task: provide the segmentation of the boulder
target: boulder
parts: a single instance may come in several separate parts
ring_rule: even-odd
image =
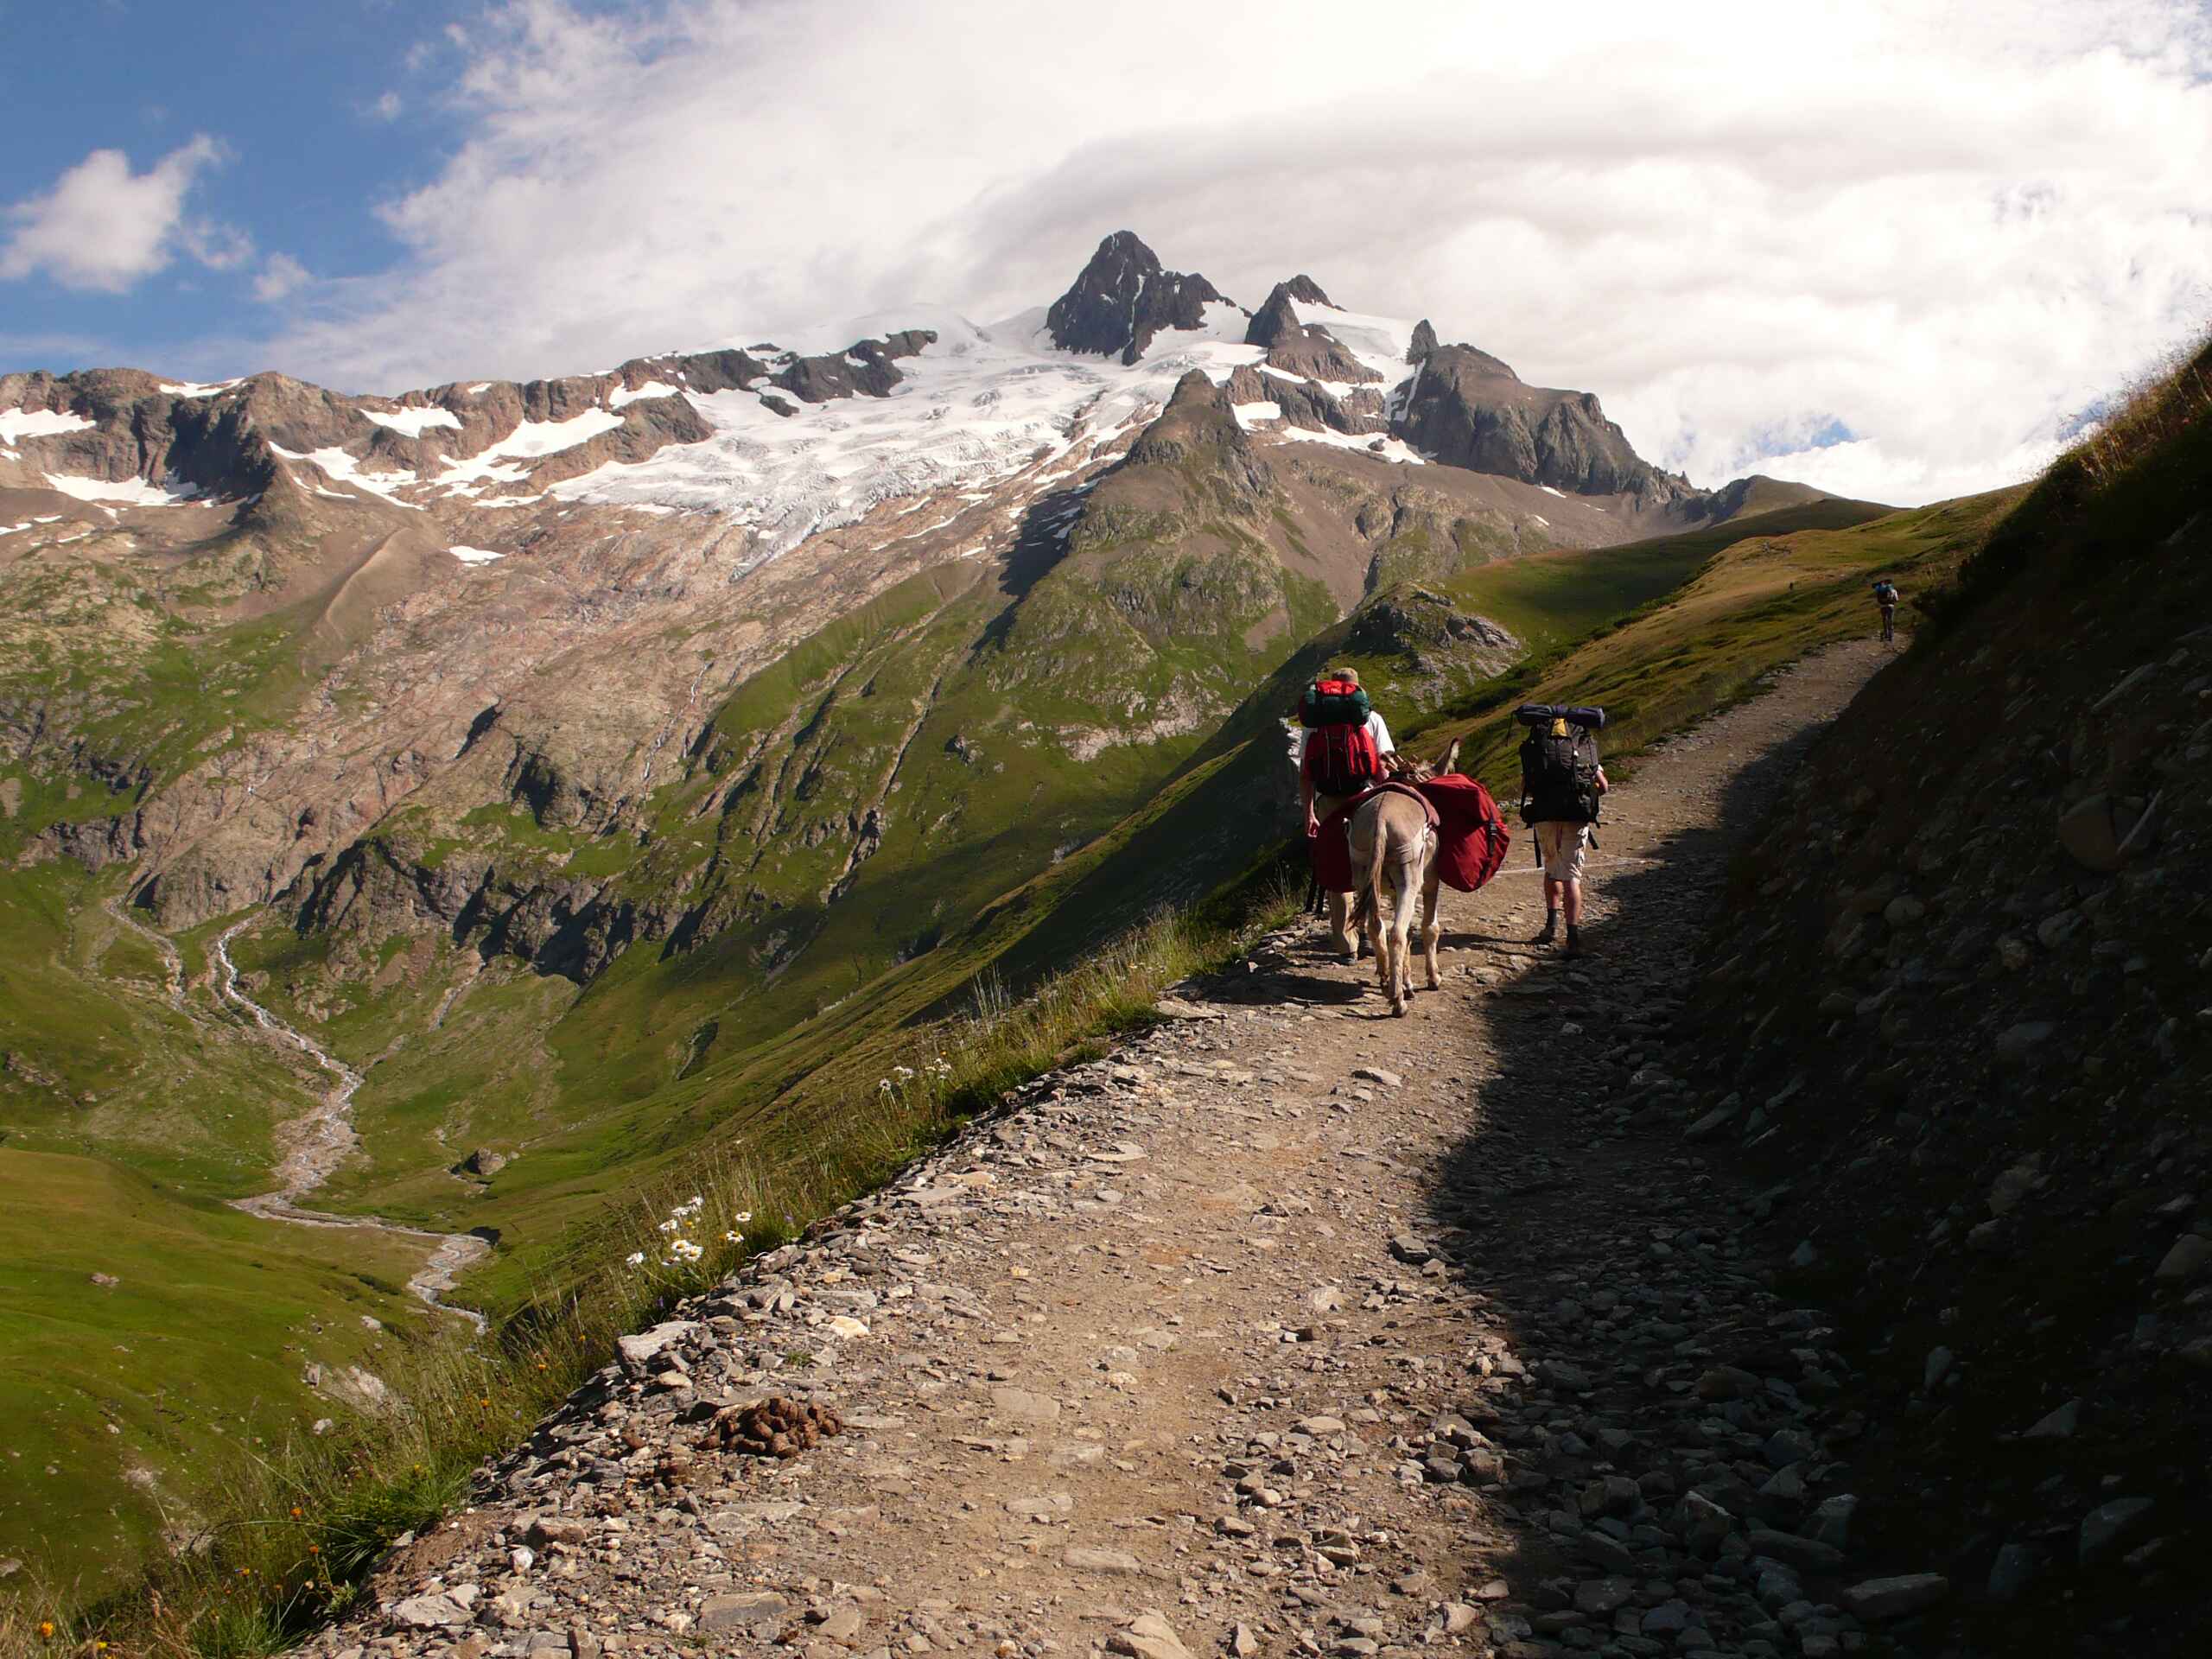
[[[665,1321],[644,1332],[626,1335],[617,1340],[618,1352],[624,1368],[633,1375],[642,1375],[652,1359],[699,1329],[694,1320]]]
[[[2080,1524],[2077,1537],[2077,1560],[2085,1567],[2107,1557],[2134,1536],[2154,1506],[2153,1500],[2143,1497],[2116,1498],[2090,1511]]]
[[[1905,1617],[1934,1605],[1947,1599],[1951,1590],[1948,1580],[1936,1573],[1917,1573],[1866,1580],[1845,1589],[1842,1599],[1846,1609],[1864,1620],[1886,1620]]]
[[[2181,1236],[2170,1249],[2156,1269],[2156,1279],[2168,1282],[2186,1282],[2196,1277],[2212,1260],[2212,1241],[2194,1232]]]
[[[2056,822],[2056,836],[2063,849],[2083,868],[2101,873],[2114,873],[2143,850],[2147,834],[2128,846],[2129,836],[2139,828],[2145,809],[2141,798],[2121,798],[2101,791],[2087,798],[2063,811]]]

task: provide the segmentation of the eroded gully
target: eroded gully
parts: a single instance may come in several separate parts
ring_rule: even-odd
[[[353,1122],[353,1102],[364,1077],[242,991],[227,944],[248,923],[241,920],[215,938],[211,950],[217,994],[248,1014],[260,1029],[304,1054],[334,1080],[307,1113],[279,1128],[284,1148],[276,1171],[280,1185],[270,1192],[232,1201],[234,1207],[263,1218],[315,1227],[367,1230],[434,1243],[430,1258],[406,1283],[409,1291],[431,1307],[469,1322],[480,1335],[487,1326],[480,1313],[442,1300],[462,1272],[490,1253],[488,1241],[470,1233],[445,1233],[409,1226],[372,1216],[348,1216],[308,1209],[301,1201],[324,1184],[359,1141]]]

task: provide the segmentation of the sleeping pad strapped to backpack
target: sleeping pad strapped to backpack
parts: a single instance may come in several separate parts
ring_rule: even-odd
[[[1366,723],[1371,709],[1367,694],[1352,681],[1323,678],[1309,688],[1301,702],[1300,718],[1308,731],[1304,753],[1305,773],[1317,793],[1338,797],[1354,795],[1372,785],[1383,775],[1381,757]]]
[[[1522,821],[1531,825],[1543,822],[1596,823],[1599,817],[1598,773],[1599,760],[1593,729],[1605,724],[1602,709],[1528,705],[1516,711],[1516,718],[1531,728],[1520,750],[1522,780]]]

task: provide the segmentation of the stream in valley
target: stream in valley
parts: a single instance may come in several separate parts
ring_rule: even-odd
[[[217,937],[210,948],[217,995],[248,1014],[260,1029],[308,1057],[334,1080],[307,1113],[278,1128],[283,1151],[276,1172],[280,1184],[273,1192],[233,1201],[234,1207],[264,1218],[324,1228],[365,1229],[429,1242],[435,1246],[428,1262],[408,1281],[407,1288],[427,1305],[470,1323],[480,1335],[487,1328],[481,1314],[442,1300],[461,1273],[490,1253],[488,1241],[472,1233],[442,1233],[366,1216],[346,1216],[305,1208],[302,1201],[322,1185],[359,1143],[353,1120],[353,1102],[364,1080],[362,1075],[243,992],[228,948],[229,941],[249,924],[241,920]]]

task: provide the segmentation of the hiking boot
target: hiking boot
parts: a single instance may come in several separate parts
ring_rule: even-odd
[[[1579,926],[1569,925],[1567,934],[1567,954],[1573,956],[1589,954],[1589,947],[1585,944]]]
[[[1533,945],[1549,945],[1556,943],[1558,925],[1556,912],[1548,916],[1543,929],[1529,942]]]

